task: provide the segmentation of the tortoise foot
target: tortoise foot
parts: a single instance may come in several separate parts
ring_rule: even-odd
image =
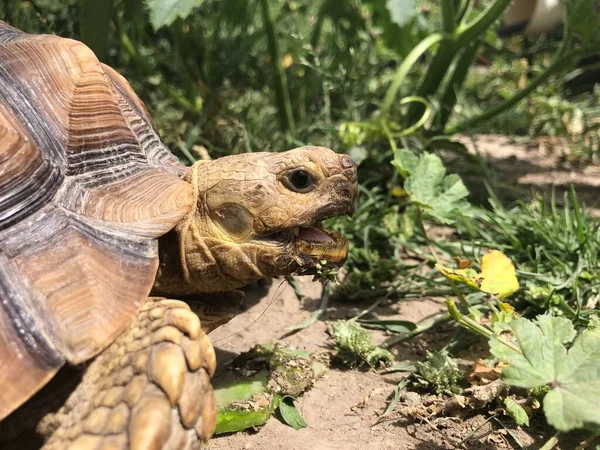
[[[159,298],[150,298],[128,329],[103,353],[92,362],[82,381],[61,410],[45,419],[40,425],[40,432],[50,436],[44,450],[67,449],[97,450],[112,449],[185,449],[198,448],[200,441],[207,441],[214,431],[216,416],[216,403],[210,380],[215,368],[215,354],[209,340],[201,328],[200,320],[184,302]]]

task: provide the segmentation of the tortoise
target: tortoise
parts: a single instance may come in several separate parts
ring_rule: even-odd
[[[279,153],[252,153],[227,156],[186,167],[162,143],[144,105],[121,74],[98,60],[92,51],[81,42],[52,35],[31,35],[0,22],[0,387],[0,446],[11,448],[22,438],[48,449],[193,449],[213,435],[216,417],[216,404],[210,381],[217,361],[207,333],[230,318],[226,299],[221,305],[219,293],[232,292],[257,280],[288,274],[315,274],[323,263],[338,268],[347,257],[348,240],[320,225],[323,220],[354,213],[358,191],[355,163],[347,156],[322,147],[307,146]]]

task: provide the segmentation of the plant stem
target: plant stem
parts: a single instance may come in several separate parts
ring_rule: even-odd
[[[106,62],[108,55],[108,40],[110,35],[109,28],[113,10],[113,0],[105,0],[101,1],[93,0],[81,0],[80,27],[81,40],[92,49],[100,61]]]
[[[476,53],[476,51],[480,44],[479,40],[477,40],[463,50],[456,64],[451,78],[447,84],[443,95],[440,102],[440,108],[433,121],[433,126],[435,130],[443,131],[451,115],[457,100],[457,93],[461,90]]]
[[[285,70],[281,64],[282,60],[279,47],[270,5],[268,0],[260,0],[263,15],[263,19],[268,42],[268,47],[270,55],[275,82],[275,91],[280,119],[283,130],[288,133],[293,138],[296,133],[295,125],[289,91],[287,83],[287,78]]]
[[[550,450],[554,448],[558,443],[559,442],[558,438],[558,434],[560,433],[557,433],[547,441],[540,449],[541,450]]]
[[[569,55],[565,55],[567,49],[571,40],[569,36],[565,36],[561,47],[554,56],[549,66],[541,73],[531,81],[529,85],[510,98],[496,106],[488,109],[480,115],[475,117],[469,118],[458,124],[445,130],[445,133],[450,135],[462,131],[487,120],[509,109],[525,98],[552,75],[556,71],[561,68],[567,66],[577,57],[581,56],[581,52],[574,52]]]
[[[398,91],[410,70],[423,54],[433,46],[443,40],[443,34],[436,33],[431,35],[424,39],[412,49],[410,53],[406,56],[398,68],[395,75],[392,83],[386,93],[381,110],[381,120],[384,121],[388,120],[389,111],[396,97]]]
[[[468,330],[480,335],[488,339],[495,337],[500,342],[518,353],[522,353],[521,349],[512,343],[493,333],[494,332],[469,317],[462,315],[456,306],[456,305],[452,299],[447,299],[446,304],[450,315],[462,326]]]
[[[447,323],[454,317],[449,313],[441,313],[424,323],[419,325],[418,327],[409,333],[404,335],[393,337],[389,339],[380,346],[387,349],[399,344],[408,341],[425,332],[443,323]],[[481,303],[479,299],[470,303],[470,306],[477,309],[482,308],[486,308],[487,306]]]
[[[495,0],[493,3],[489,4],[487,8],[478,15],[471,23],[459,25],[455,32],[457,44],[461,48],[469,45],[481,34],[491,27],[513,0]]]
[[[417,206],[416,215],[416,221],[419,228],[426,242],[429,242],[429,238],[427,234],[422,216],[422,209],[418,207]]]
[[[153,69],[138,51],[125,32],[120,32],[120,39],[122,47],[131,58],[132,60],[146,76],[151,76],[154,71]],[[160,89],[178,105],[188,111],[197,114],[200,112],[200,108],[189,100],[182,96],[162,80],[159,85]]]
[[[440,3],[442,18],[442,29],[444,33],[448,34],[452,34],[456,28],[455,17],[454,0],[442,0]]]
[[[469,24],[459,24],[453,31],[452,35],[443,41],[430,64],[428,68],[425,76],[416,95],[427,99],[438,91],[449,69],[457,54],[460,50],[469,46],[497,20],[500,15],[512,0],[495,0],[475,19]],[[413,104],[409,110],[408,117],[408,122],[411,123],[422,113],[422,106],[418,104]]]
[[[449,39],[443,39],[428,67],[426,74],[417,91],[417,96],[424,98],[428,100],[439,88],[458,50],[453,40]],[[407,116],[407,123],[412,123],[416,121],[418,117],[423,114],[423,106],[419,104],[415,103],[409,109]]]
[[[461,314],[456,305],[452,299],[447,299],[446,304],[450,315],[461,325],[469,330],[481,335],[488,339],[493,336],[493,332],[483,326],[472,319]]]
[[[596,439],[600,436],[600,434],[592,434],[587,438],[583,441],[579,443],[575,449],[576,450],[585,450],[589,448],[589,446],[593,444]]]

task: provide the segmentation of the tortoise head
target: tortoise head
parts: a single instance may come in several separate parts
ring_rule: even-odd
[[[346,260],[349,242],[339,234],[324,228],[321,224],[323,220],[343,215],[351,215],[355,209],[358,192],[356,166],[347,155],[341,155],[322,147],[302,147],[282,153],[254,153],[229,156],[195,165],[185,176],[197,193],[197,207],[189,217],[175,229],[179,239],[182,280],[169,282],[171,288],[165,289],[164,270],[159,270],[158,290],[170,294],[181,294],[174,285],[180,285],[187,293],[231,290],[261,278],[287,274],[315,274],[323,267],[339,267]],[[166,269],[168,264],[161,264],[161,269]]]

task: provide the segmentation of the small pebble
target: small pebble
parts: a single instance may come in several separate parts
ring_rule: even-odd
[[[409,391],[407,391],[402,394],[402,400],[409,406],[415,406],[420,404],[421,402],[421,398],[419,394],[415,392]]]
[[[350,308],[347,313],[347,316],[349,319],[355,317],[360,314],[361,310],[359,308],[353,307],[354,308]]]

